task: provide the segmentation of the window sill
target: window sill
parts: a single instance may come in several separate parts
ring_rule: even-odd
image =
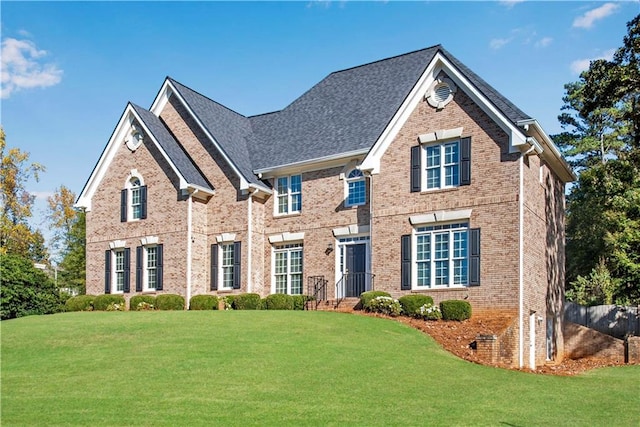
[[[460,187],[461,186],[456,186],[454,187],[448,187],[444,188],[430,189],[422,190],[421,189],[420,194],[428,194],[441,193],[454,191],[459,189]]]
[[[303,213],[300,211],[298,212],[282,214],[274,214],[273,218],[276,219],[283,218],[287,218],[299,216]]]
[[[468,291],[469,287],[468,285],[455,285],[457,286],[447,287],[425,288],[413,288],[411,289],[411,293],[426,293],[431,292],[454,291]]]

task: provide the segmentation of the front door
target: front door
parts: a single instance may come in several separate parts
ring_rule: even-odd
[[[362,243],[363,244],[356,244],[346,245],[345,282],[345,297],[359,297],[361,293],[366,290],[367,275],[366,274],[366,244]]]

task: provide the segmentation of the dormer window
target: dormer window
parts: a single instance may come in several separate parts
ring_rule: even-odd
[[[129,178],[126,183],[125,188],[121,190],[121,222],[133,221],[147,218],[147,186],[143,185],[142,177],[138,175],[137,171],[133,170]]]

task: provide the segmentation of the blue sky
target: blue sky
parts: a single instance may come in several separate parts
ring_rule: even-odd
[[[591,59],[610,57],[622,43],[627,23],[640,12],[640,1],[625,2],[391,2],[21,2],[3,1],[1,7],[2,71],[1,123],[7,135],[7,145],[31,153],[31,160],[47,166],[40,183],[30,183],[29,190],[38,196],[34,225],[40,227],[45,198],[62,184],[79,194],[107,142],[128,101],[149,107],[167,75],[246,116],[282,109],[331,72],[435,45],[439,43],[540,123],[550,135],[561,130],[556,118],[562,104],[563,84],[576,80]]]

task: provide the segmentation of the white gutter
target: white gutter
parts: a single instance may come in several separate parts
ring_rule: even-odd
[[[518,271],[519,293],[519,338],[518,353],[519,367],[523,368],[524,334],[523,327],[524,321],[523,317],[524,305],[524,280],[523,276],[524,268],[524,199],[524,160],[525,154],[522,154],[519,158],[518,162],[519,166],[519,192],[518,196],[519,210],[519,261]]]
[[[248,221],[247,244],[247,287],[246,292],[251,294],[252,290],[252,237],[253,233],[252,218],[252,204],[253,196],[260,190],[256,186],[253,191],[249,194],[248,201]]]
[[[327,166],[320,163],[337,161],[356,156],[366,155],[370,148],[368,148],[335,154],[317,158],[298,162],[294,162],[266,168],[256,169],[252,172],[257,175],[271,176],[273,174],[277,174],[284,170],[298,168],[305,168],[312,165],[317,164],[319,168],[324,168]]]
[[[192,196],[199,191],[197,189],[192,193],[190,193],[187,201],[188,205],[187,232],[187,254],[186,279],[187,283],[186,296],[186,304],[188,308],[189,306],[191,297],[192,287],[192,207],[193,205]]]

